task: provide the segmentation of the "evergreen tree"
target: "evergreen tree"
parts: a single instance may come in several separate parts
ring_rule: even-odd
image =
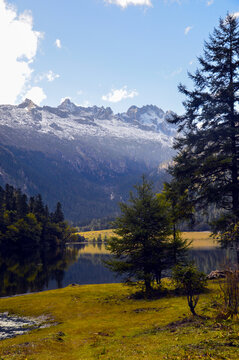
[[[193,208],[189,198],[188,197],[188,192],[184,191],[181,195],[179,187],[178,189],[178,184],[172,181],[171,183],[164,183],[163,191],[159,194],[157,194],[158,200],[167,204],[168,215],[171,219],[172,233],[172,240],[170,243],[171,252],[170,253],[171,255],[168,260],[169,264],[172,266],[177,263],[184,263],[186,259],[188,246],[191,244],[188,240],[183,240],[179,227],[182,220],[188,220],[193,218]]]
[[[26,195],[22,193],[20,189],[15,189],[14,187],[7,184],[5,190],[0,187],[0,248],[21,247],[21,248],[28,247],[54,247],[59,245],[63,245],[75,237],[76,229],[72,228],[64,219],[64,215],[62,211],[60,202],[56,205],[56,211],[52,214],[50,214],[47,206],[43,202],[40,194],[34,197],[31,197],[29,201]]]
[[[60,202],[58,202],[56,208],[56,209],[52,216],[52,221],[56,223],[59,223],[64,221],[64,215],[62,210],[62,206]]]
[[[45,210],[44,205],[42,200],[42,196],[39,194],[35,196],[34,200],[33,211],[32,211],[35,215],[38,221],[44,221],[45,219]]]
[[[32,213],[34,213],[35,204],[35,200],[33,196],[31,196],[29,202],[29,211]]]
[[[187,97],[184,102],[185,114],[181,116],[176,116],[171,122],[178,124],[179,136],[175,141],[175,148],[178,152],[170,171],[175,181],[187,190],[193,204],[197,204],[206,209],[210,203],[216,204],[218,208],[223,208],[228,217],[225,223],[238,222],[239,218],[239,116],[238,108],[239,100],[239,26],[237,18],[231,14],[224,19],[220,19],[218,28],[215,28],[213,33],[205,43],[203,56],[199,57],[200,66],[195,73],[189,75],[194,84],[193,90],[189,90],[183,85],[179,85],[179,91]]]
[[[0,186],[0,232],[1,232],[4,226],[4,206],[5,208],[4,201],[5,193],[4,189]]]
[[[172,266],[172,249],[171,245],[172,239],[172,225],[168,205],[164,199],[158,199],[153,192],[151,184],[143,177],[141,184],[135,186],[136,194],[130,193],[129,204],[123,203],[120,204],[121,212],[121,216],[117,218],[114,224],[116,229],[115,232],[118,235],[107,240],[107,246],[113,255],[113,259],[106,262],[109,268],[121,275],[126,274],[125,282],[129,282],[142,281],[147,294],[151,291],[154,280],[160,283],[162,271]]]
[[[16,209],[16,199],[14,195],[14,189],[12,185],[6,184],[5,189],[5,209],[9,211],[15,211]]]
[[[26,195],[22,193],[20,189],[19,188],[16,192],[16,206],[17,216],[20,220],[20,218],[24,218],[27,215],[28,211],[28,206],[27,202],[28,200]]]
[[[2,210],[4,207],[4,201],[5,193],[4,189],[0,186],[0,209]]]
[[[184,220],[194,222],[194,209],[191,201],[188,195],[188,190],[180,188],[180,184],[175,181],[171,181],[171,183],[164,183],[164,187],[162,192],[156,196],[163,199],[168,202],[169,209],[173,226],[173,238],[175,241],[178,235],[179,231],[180,223]]]

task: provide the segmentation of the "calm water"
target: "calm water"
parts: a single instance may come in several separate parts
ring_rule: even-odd
[[[29,249],[23,253],[22,251],[17,251],[9,253],[5,252],[0,254],[0,296],[6,296],[50,289],[61,288],[73,283],[84,284],[95,284],[119,282],[122,280],[102,265],[102,260],[106,259],[110,256],[105,249],[104,245],[98,244],[78,244],[69,246],[65,249],[33,250]],[[226,257],[233,261],[231,254],[227,251],[216,248],[210,249],[191,250],[189,255],[192,260],[194,260],[198,267],[207,274],[212,270],[218,269],[225,263]]]

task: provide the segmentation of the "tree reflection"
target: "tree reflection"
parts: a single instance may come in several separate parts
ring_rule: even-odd
[[[4,248],[0,247],[0,296],[8,296],[56,288],[60,288],[71,283],[86,284],[95,284],[121,282],[121,278],[116,276],[108,269],[103,264],[103,260],[109,259],[110,255],[106,251],[103,244],[99,245],[95,243],[95,248],[89,244],[76,244],[65,247],[54,247],[50,248],[38,247],[26,248],[22,247],[14,248]],[[222,268],[224,264],[229,264],[235,262],[234,254],[228,250],[223,250],[219,248],[213,248],[209,249],[194,249],[189,251],[189,258],[194,261],[199,269],[207,274],[213,270]],[[165,273],[164,276],[169,276],[169,273]]]
[[[77,254],[77,250],[73,248],[57,247],[51,248],[27,248],[9,249],[0,248],[0,296],[8,296],[16,294],[20,294],[30,292],[39,291],[47,288],[50,280],[56,280],[58,288],[62,287],[62,283],[65,270],[76,261]]]
[[[189,251],[189,257],[197,266],[200,271],[202,271],[206,274],[209,274],[212,270],[216,270],[223,269],[226,265],[233,264],[236,262],[236,258],[234,253],[228,249],[229,250],[223,250],[219,248],[214,248],[212,249],[193,249]]]

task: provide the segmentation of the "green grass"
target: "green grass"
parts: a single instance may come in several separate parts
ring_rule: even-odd
[[[133,290],[119,284],[76,286],[68,286],[67,288],[28,295],[0,299],[0,312],[8,311],[17,315],[32,316],[47,315],[53,326],[43,329],[34,330],[27,334],[11,339],[7,339],[0,342],[0,360],[32,360],[36,359],[47,360],[55,359],[80,360],[102,359],[106,360],[171,359],[239,359],[239,323],[235,321],[218,321],[208,306],[209,303],[218,290],[216,284],[210,282],[210,292],[201,295],[197,309],[198,313],[210,316],[206,319],[198,318],[192,319],[188,311],[185,297],[180,296],[174,297],[169,295],[156,300],[134,299],[130,296]]]

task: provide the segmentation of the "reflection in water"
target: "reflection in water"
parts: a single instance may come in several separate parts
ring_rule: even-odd
[[[231,265],[236,263],[236,258],[235,253],[231,250],[223,250],[219,248],[215,247],[216,248],[200,249],[193,249],[189,251],[189,258],[193,261],[194,261],[198,268],[206,274],[208,274],[213,270],[219,269],[223,269],[226,265]]]
[[[69,248],[74,248],[78,253],[77,257],[77,261],[72,264],[65,273],[63,281],[63,286],[66,286],[72,283],[85,284],[93,284],[112,283],[121,282],[121,278],[112,272],[103,265],[103,261],[109,258],[109,253],[106,249],[104,244],[100,243],[100,244],[85,243],[87,244],[71,245],[70,244]],[[49,287],[53,288],[57,287],[56,282],[52,281]]]
[[[71,245],[66,248],[37,249],[19,249],[15,251],[0,250],[0,296],[6,296],[49,289],[53,289],[63,287],[72,283],[85,284],[94,284],[119,282],[122,280],[104,266],[102,262],[103,259],[108,259],[110,255],[106,250],[104,244],[94,246],[91,244],[80,244],[76,245]],[[211,248],[207,249],[196,249],[190,250],[189,257],[195,262],[199,269],[207,274],[212,270],[219,269],[225,264],[226,259],[230,259],[226,262],[234,262],[235,258],[230,251],[222,250],[218,248]]]
[[[68,266],[76,260],[77,253],[76,249],[52,248],[45,250],[41,248],[37,249],[29,249],[31,248],[23,249],[19,249],[4,250],[0,249],[0,296],[7,296],[29,292],[38,291],[48,288],[49,282],[54,278],[58,288],[62,287],[62,282],[64,277],[64,273]]]

